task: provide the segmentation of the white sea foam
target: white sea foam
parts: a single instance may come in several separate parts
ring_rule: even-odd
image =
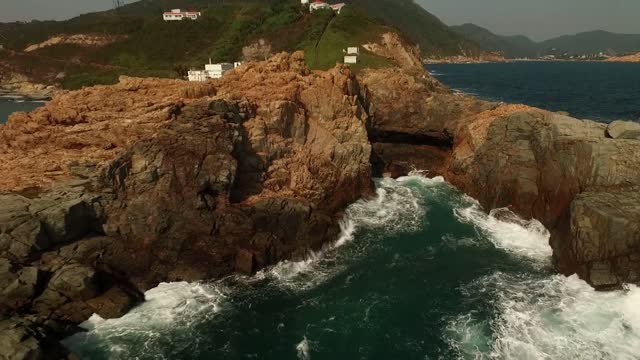
[[[598,292],[577,277],[511,274],[499,272],[476,280],[462,289],[465,296],[477,299],[489,299],[497,314],[489,323],[474,312],[460,315],[449,322],[447,337],[451,345],[466,359],[640,359],[640,288],[629,285],[624,291]],[[540,265],[547,265],[551,252],[548,242],[549,234],[542,224],[535,220],[525,221],[506,209],[496,209],[486,215],[475,202],[472,206],[454,210],[460,221],[475,225],[497,248]]]
[[[156,353],[154,346],[160,341],[164,341],[171,338],[171,331],[178,327],[187,327],[197,322],[203,322],[215,315],[224,305],[225,295],[218,286],[197,283],[176,282],[172,283],[162,283],[145,293],[145,302],[134,308],[123,317],[114,319],[104,319],[96,314],[80,325],[89,331],[85,333],[79,333],[65,340],[65,344],[83,343],[87,337],[97,337],[107,344],[110,350],[111,358],[128,358],[127,348],[120,345],[121,338],[144,339],[143,350],[135,349],[136,353]]]
[[[396,179],[388,178],[376,179],[376,194],[373,198],[360,200],[350,205],[345,211],[344,217],[340,223],[341,233],[338,239],[317,252],[310,252],[305,260],[295,261],[283,261],[274,266],[258,272],[253,279],[261,279],[268,278],[276,280],[283,285],[301,290],[314,287],[342,269],[334,263],[329,269],[318,265],[319,261],[335,254],[334,250],[352,241],[357,231],[362,229],[377,230],[378,236],[386,236],[401,232],[418,231],[423,225],[426,208],[420,202],[424,196],[424,189],[431,189],[435,192],[444,181],[443,177],[427,178],[419,171],[414,171],[407,176]],[[303,276],[311,273],[313,276]]]
[[[301,342],[296,345],[296,348],[298,359],[303,360],[308,360],[311,358],[309,353],[310,349],[309,342],[305,336]]]
[[[629,284],[624,291],[598,292],[576,276],[566,277],[559,275],[538,279],[530,277],[497,273],[477,280],[468,286],[467,292],[476,296],[490,296],[498,314],[490,323],[493,334],[489,351],[483,351],[475,345],[488,340],[487,334],[482,331],[482,324],[468,313],[450,321],[448,329],[454,333],[450,339],[452,346],[459,350],[463,358],[536,359],[640,359],[640,288]]]
[[[547,265],[552,254],[552,250],[549,245],[549,231],[538,221],[534,219],[529,220],[525,220],[519,217],[507,208],[494,209],[488,214],[481,209],[478,203],[474,200],[472,206],[455,209],[454,212],[459,221],[473,225],[493,243],[495,247],[521,257],[527,258],[542,265]]]

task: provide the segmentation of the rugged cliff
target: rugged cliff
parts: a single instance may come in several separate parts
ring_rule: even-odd
[[[369,159],[371,150],[366,131],[367,116],[357,82],[345,66],[326,72],[310,73],[301,53],[278,55],[266,62],[245,65],[219,81],[203,84],[169,80],[122,78],[119,84],[109,87],[96,87],[60,95],[38,111],[13,115],[7,124],[0,127],[1,198],[0,219],[0,282],[4,285],[0,308],[4,318],[0,325],[3,346],[17,358],[41,356],[44,352],[61,351],[55,340],[95,312],[106,318],[120,316],[142,298],[142,292],[161,281],[196,280],[221,276],[236,271],[249,273],[283,259],[304,257],[306,253],[338,237],[340,212],[346,205],[371,192]]]

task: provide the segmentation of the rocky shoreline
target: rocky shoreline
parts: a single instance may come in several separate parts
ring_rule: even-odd
[[[509,206],[522,216],[539,218],[550,230],[557,269],[566,274],[576,273],[596,287],[605,289],[640,280],[640,133],[634,123],[599,124],[520,105],[489,103],[451,92],[421,68],[419,59],[403,62],[403,68],[364,70],[356,76],[342,65],[325,72],[307,70],[302,53],[280,54],[264,62],[246,64],[217,81],[197,84],[176,80],[121,78],[118,85],[94,87],[55,96],[43,109],[13,115],[6,125],[0,125],[0,219],[0,281],[4,290],[0,303],[0,346],[10,359],[64,358],[68,352],[57,341],[78,330],[76,326],[95,312],[104,318],[120,317],[144,298],[143,292],[163,281],[193,281],[216,278],[235,272],[251,273],[285,259],[300,259],[338,237],[341,213],[349,204],[372,193],[372,176],[400,176],[417,167],[444,178],[480,201],[486,209]]]

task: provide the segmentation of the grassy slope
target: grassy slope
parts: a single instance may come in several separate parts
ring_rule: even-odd
[[[53,35],[68,33],[94,33],[128,35],[125,40],[98,49],[71,45],[64,45],[44,48],[14,60],[35,62],[36,56],[51,60],[52,67],[29,66],[35,79],[50,79],[63,70],[68,75],[61,84],[66,88],[74,89],[86,85],[114,83],[121,74],[144,76],[174,77],[188,67],[199,67],[210,58],[214,61],[233,61],[241,58],[242,47],[262,37],[270,42],[274,51],[306,50],[310,68],[326,69],[341,61],[343,48],[377,40],[382,32],[395,29],[386,20],[375,19],[375,6],[365,7],[355,4],[345,7],[339,17],[329,11],[310,14],[301,7],[298,0],[144,0],[124,6],[118,12],[110,11],[87,14],[67,21],[0,24],[0,34],[4,35],[3,43],[7,48],[20,51],[28,45],[41,42]],[[162,10],[176,7],[203,10],[203,15],[198,21],[164,22],[161,17]],[[388,60],[365,52],[361,57],[362,62],[353,68],[365,66],[377,67],[392,65]]]
[[[314,14],[313,24],[309,38],[301,45],[305,51],[308,67],[316,69],[328,69],[343,61],[343,49],[352,46],[357,46],[366,43],[379,41],[381,35],[385,32],[394,30],[380,21],[376,21],[362,14],[358,9],[345,7],[339,15],[334,15],[332,11],[320,11]],[[354,68],[363,67],[374,67],[389,66],[393,63],[387,59],[365,52],[360,57],[360,63],[353,66]]]
[[[346,3],[351,4],[365,11],[372,17],[379,19],[397,28],[415,43],[419,44],[423,54],[428,57],[439,57],[457,55],[476,56],[482,51],[477,44],[465,38],[452,30],[435,16],[411,0],[345,0]]]

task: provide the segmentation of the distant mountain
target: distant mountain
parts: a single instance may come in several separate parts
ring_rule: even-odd
[[[484,28],[470,23],[449,27],[454,31],[479,44],[484,50],[501,53],[508,58],[513,58],[536,57],[538,54],[538,44],[525,36],[520,35],[512,36],[505,36],[497,35]]]
[[[640,51],[640,35],[630,34],[618,34],[600,30],[595,31],[585,32],[573,35],[567,35],[544,41],[538,44],[539,48],[545,53],[554,54],[565,53],[563,52],[579,54],[605,52],[609,52],[613,54],[623,54]]]
[[[595,54],[602,52],[613,55],[640,52],[640,35],[626,34],[618,34],[600,30],[562,36],[541,42],[535,42],[525,36],[520,35],[512,36],[497,35],[486,29],[473,24],[458,25],[450,28],[470,40],[477,42],[484,50],[501,52],[508,58],[534,57],[545,55],[559,55],[568,54],[572,55]]]

